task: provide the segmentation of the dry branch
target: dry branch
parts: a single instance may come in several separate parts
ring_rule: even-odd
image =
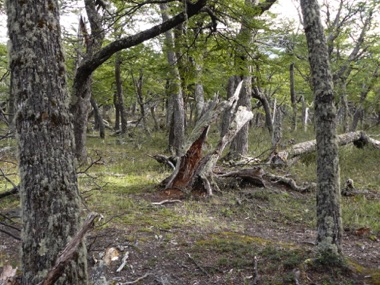
[[[16,186],[14,187],[10,190],[2,193],[0,193],[0,199],[2,199],[2,198],[16,194],[19,192],[19,188],[20,187]]]
[[[53,285],[62,275],[66,266],[74,256],[74,255],[83,239],[85,235],[89,230],[93,228],[94,224],[94,220],[98,217],[100,217],[100,215],[96,213],[90,213],[79,232],[72,238],[65,248],[61,253],[56,260],[54,267],[49,271],[46,277],[43,281],[38,284],[41,285]]]
[[[117,283],[117,285],[124,285],[135,284],[142,280],[151,275],[150,273],[146,273],[146,274],[136,279],[137,280],[121,283]]]

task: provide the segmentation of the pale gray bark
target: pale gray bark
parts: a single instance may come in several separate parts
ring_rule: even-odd
[[[232,116],[231,109],[227,109],[222,113],[221,118],[221,129],[220,134],[222,138],[226,133],[227,133],[230,122],[231,116]],[[231,76],[228,81],[227,88],[227,100],[233,96],[236,89],[236,88],[241,80],[238,76]]]
[[[91,74],[81,82],[74,81],[73,92],[71,100],[70,107],[73,117],[74,132],[75,140],[76,156],[78,160],[83,160],[87,157],[86,146],[87,125],[88,115],[90,111],[90,101],[92,94],[91,88],[92,80]],[[101,47],[105,34],[102,28],[102,17],[96,8],[95,1],[91,0],[85,0],[85,7],[92,33],[85,38],[86,46],[86,52],[83,60],[84,62],[93,56]],[[80,67],[76,69],[76,78],[78,73],[81,72]]]
[[[334,104],[333,82],[330,68],[329,59],[325,35],[320,16],[320,9],[317,0],[301,0],[301,5],[308,48],[309,60],[312,76],[312,83],[314,91],[315,101],[315,123],[316,137],[317,159],[317,240],[319,253],[323,256],[339,256],[341,253],[342,231],[342,226],[340,200],[340,183],[338,149],[336,131],[336,112]]]
[[[181,82],[180,74],[176,65],[177,61],[176,55],[174,51],[174,40],[173,35],[171,31],[165,31],[166,45],[166,50],[169,66],[170,64],[170,76],[171,76],[168,89],[170,98],[169,97],[170,104],[172,104],[172,109],[167,108],[167,112],[172,110],[172,114],[167,115],[170,117],[169,134],[169,150],[175,153],[176,156],[182,156],[181,148],[184,141],[185,121],[183,93],[180,82]],[[160,6],[163,22],[167,22],[169,19],[167,12],[167,4],[160,4]]]
[[[38,284],[45,276],[62,250],[80,228],[80,200],[77,179],[71,118],[68,108],[68,97],[64,57],[60,39],[61,33],[59,22],[58,0],[49,1],[35,0],[21,2],[8,0],[7,4],[8,24],[10,40],[10,64],[13,76],[12,92],[15,97],[17,112],[15,118],[15,126],[17,137],[20,180],[20,191],[23,227],[22,240],[22,261],[23,285]],[[79,285],[87,284],[86,252],[82,245],[79,254],[67,266],[63,275],[55,284]]]

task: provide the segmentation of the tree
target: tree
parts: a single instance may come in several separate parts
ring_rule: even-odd
[[[85,135],[86,131],[88,108],[88,85],[89,79],[94,71],[118,51],[132,47],[168,31],[183,22],[197,14],[205,7],[207,0],[198,0],[197,2],[186,5],[185,11],[179,13],[175,16],[160,24],[155,25],[151,28],[130,36],[123,37],[112,42],[91,54],[82,61],[76,72],[73,84],[72,104],[71,107],[74,117],[74,122],[79,122],[74,125],[74,132],[76,140],[76,154],[79,159],[83,159],[86,155],[86,151],[85,147],[86,139]],[[138,5],[136,6],[140,7],[143,5]]]
[[[312,75],[312,83],[314,91],[315,101],[315,121],[317,157],[317,237],[318,249],[322,258],[328,258],[332,257],[340,260],[341,251],[342,229],[340,201],[340,184],[338,150],[336,132],[336,111],[334,103],[333,81],[329,61],[327,46],[323,28],[320,17],[320,11],[317,0],[301,0],[301,5],[304,23],[304,28],[307,40],[310,67]],[[330,263],[335,261],[331,258]]]
[[[45,276],[48,270],[53,264],[60,251],[64,249],[69,240],[80,229],[80,201],[75,166],[74,143],[71,119],[67,104],[68,98],[64,60],[60,38],[59,12],[57,0],[47,1],[38,0],[28,1],[12,1],[7,1],[8,28],[10,39],[10,64],[12,75],[12,90],[17,108],[15,119],[19,158],[20,184],[23,229],[22,240],[22,265],[23,277],[22,284],[38,284]],[[65,275],[58,280],[56,284],[87,284],[86,250],[82,245],[79,253],[65,269]]]
[[[168,108],[169,130],[169,150],[175,153],[176,157],[181,155],[181,148],[184,141],[185,123],[185,115],[183,95],[183,89],[181,85],[181,80],[179,71],[177,65],[178,58],[174,50],[174,42],[173,35],[171,31],[166,31],[165,33],[167,54],[168,62],[170,66],[170,74],[168,90],[169,95],[168,102],[168,106],[172,107]],[[166,4],[160,4],[160,8],[162,16],[164,22],[168,21],[169,17],[167,13],[167,9],[168,9]]]

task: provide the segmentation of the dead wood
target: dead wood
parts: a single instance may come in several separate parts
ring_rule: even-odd
[[[207,126],[199,137],[191,146],[187,151],[185,155],[181,157],[179,161],[176,173],[166,186],[166,190],[174,188],[180,190],[185,193],[188,193],[187,187],[191,185],[192,180],[194,179],[194,175],[196,171],[202,157],[202,146],[206,139],[209,127]]]
[[[155,155],[146,155],[154,159],[158,162],[165,165],[166,166],[170,167],[171,169],[175,170],[175,166],[176,162],[175,163],[175,158],[171,157],[168,157],[164,155],[157,154]]]
[[[302,193],[309,192],[315,189],[316,185],[315,183],[311,183],[306,185],[307,186],[298,186],[294,180],[294,179],[287,177],[274,175],[274,174],[267,173],[266,172],[265,177],[269,179],[271,183],[275,184],[276,183],[282,184],[287,186],[294,191]]]
[[[315,184],[312,183],[302,186],[297,185],[294,179],[287,177],[275,175],[264,171],[261,167],[254,167],[252,168],[242,169],[225,173],[220,172],[216,175],[220,178],[225,178],[232,177],[236,179],[234,180],[240,179],[239,186],[244,186],[248,184],[266,188],[273,184],[281,184],[286,186],[292,190],[298,192],[303,193],[311,191],[315,188]]]
[[[46,277],[43,281],[38,284],[41,285],[53,285],[62,275],[66,266],[74,256],[79,246],[82,242],[85,235],[89,230],[93,228],[95,219],[101,215],[94,213],[90,213],[79,232],[72,238],[65,248],[58,257],[55,262],[54,266],[48,273]]]
[[[239,131],[253,116],[252,112],[241,106],[237,108],[237,100],[242,86],[242,82],[240,82],[233,96],[229,100],[218,103],[217,97],[209,104],[207,109],[198,121],[191,134],[183,147],[182,153],[184,153],[179,159],[174,172],[167,181],[165,190],[168,194],[171,191],[178,194],[175,190],[180,191],[187,195],[193,192],[204,193],[212,195],[214,189],[218,190],[218,187],[214,181],[213,176],[213,169],[228,143],[230,143]],[[215,122],[221,113],[226,108],[231,109],[233,116],[227,133],[221,139],[213,151],[202,157],[202,146],[207,137],[207,133],[211,123]]]
[[[259,167],[253,167],[255,168],[246,169],[242,169],[235,171],[228,172],[223,174],[219,174],[218,177],[232,177],[236,178],[238,177],[242,179],[245,183],[252,184],[261,187],[266,187],[265,182],[263,178],[263,176],[265,173],[263,169]]]
[[[313,152],[316,150],[316,140],[313,140],[296,144],[295,144],[286,149],[282,151],[272,153],[270,157],[268,158],[268,162],[272,164],[292,164],[294,161],[294,159],[301,155]],[[376,149],[380,149],[380,141],[375,140],[369,137],[365,132],[361,131],[351,132],[342,134],[337,136],[337,142],[339,146],[343,146],[352,143],[358,148],[362,148],[367,145],[370,145]]]

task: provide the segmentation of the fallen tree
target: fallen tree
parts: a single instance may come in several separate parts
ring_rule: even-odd
[[[282,164],[291,165],[296,161],[299,156],[316,151],[316,140],[312,140],[310,141],[304,142],[292,145],[286,149],[278,152],[273,152],[268,159],[269,164]],[[380,141],[375,140],[362,131],[356,131],[342,134],[337,136],[338,139],[337,142],[339,146],[348,145],[346,144],[353,143],[357,148],[362,148],[365,146],[370,145],[376,149],[380,149]]]

